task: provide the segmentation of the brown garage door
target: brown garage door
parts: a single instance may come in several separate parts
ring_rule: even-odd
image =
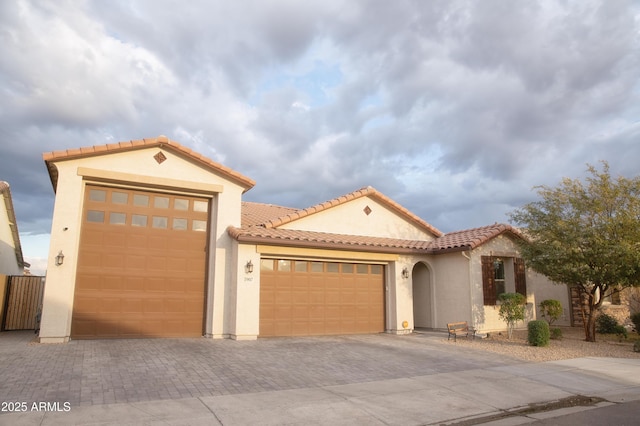
[[[378,265],[275,259],[262,259],[260,277],[260,336],[298,336],[367,333],[384,332],[384,269],[382,265]]]
[[[71,333],[72,338],[115,338],[201,336],[203,332],[208,199],[196,197],[87,185],[85,195]]]

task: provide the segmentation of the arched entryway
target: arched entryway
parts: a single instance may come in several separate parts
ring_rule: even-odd
[[[414,328],[433,328],[432,317],[432,299],[431,274],[427,265],[419,262],[413,267],[412,276],[413,302],[414,324]]]

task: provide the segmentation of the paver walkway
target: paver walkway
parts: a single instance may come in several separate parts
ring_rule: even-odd
[[[340,385],[411,377],[515,364],[521,361],[483,352],[459,348],[454,345],[428,345],[428,339],[443,338],[441,334],[428,335],[397,336],[388,334],[326,337],[260,339],[256,341],[243,341],[200,339],[160,339],[72,341],[66,344],[48,345],[29,343],[34,337],[32,332],[0,332],[0,401],[53,402],[69,402],[73,407],[102,404],[214,396]]]

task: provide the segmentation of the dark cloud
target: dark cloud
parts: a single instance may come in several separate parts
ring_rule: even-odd
[[[303,208],[370,184],[445,231],[507,220],[504,213],[535,197],[532,185],[557,183],[562,176],[583,177],[586,164],[608,159],[614,173],[637,176],[640,55],[638,4],[628,1],[513,2],[508,0],[432,2],[311,1],[182,2],[141,0],[79,3],[22,1],[0,3],[0,94],[0,178],[10,182],[22,233],[48,233],[54,194],[41,157],[42,152],[164,134],[258,181],[245,198]]]

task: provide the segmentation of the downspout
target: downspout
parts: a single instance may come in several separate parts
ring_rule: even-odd
[[[472,326],[476,331],[477,329],[475,322],[475,318],[473,314],[473,308],[474,310],[473,301],[473,294],[471,282],[472,281],[471,264],[471,259],[469,255],[467,255],[465,251],[461,251],[461,255],[468,260],[468,276],[469,292],[470,300],[469,298],[472,317],[471,320]],[[471,251],[469,248],[469,252]]]

